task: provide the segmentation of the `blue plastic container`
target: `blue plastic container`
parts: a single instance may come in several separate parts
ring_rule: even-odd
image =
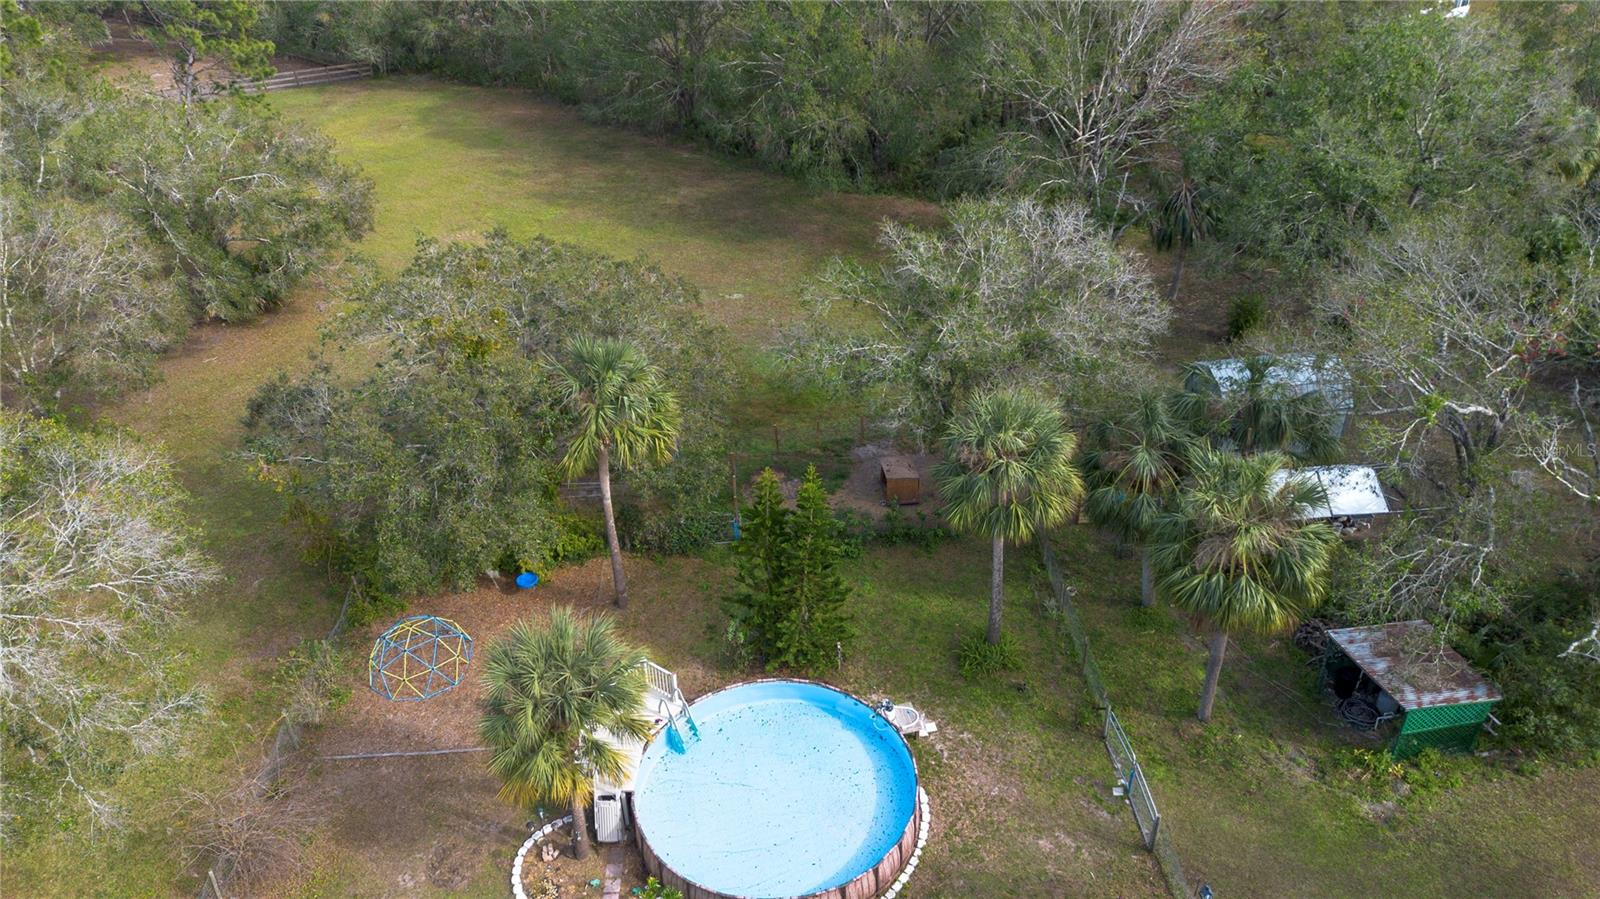
[[[515,582],[518,588],[523,589],[529,589],[537,585],[540,581],[539,576],[535,573],[526,571],[521,573],[516,577]]]

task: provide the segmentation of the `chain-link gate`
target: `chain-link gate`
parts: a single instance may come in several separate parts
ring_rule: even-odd
[[[1104,739],[1119,782],[1118,786],[1129,804],[1147,847],[1154,850],[1159,832],[1161,818],[1145,777],[1125,731],[1113,711],[1108,706],[1105,716]]]

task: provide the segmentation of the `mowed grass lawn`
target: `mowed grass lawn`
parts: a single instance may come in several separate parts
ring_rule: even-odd
[[[1138,558],[1116,559],[1107,540],[1085,528],[1073,528],[1058,537],[1058,551],[1110,694],[1146,770],[1192,885],[1210,882],[1218,896],[1287,897],[1366,896],[1503,896],[1576,897],[1600,895],[1600,768],[1551,768],[1529,777],[1487,762],[1457,759],[1449,764],[1465,781],[1430,800],[1382,804],[1397,797],[1381,786],[1371,793],[1352,783],[1338,759],[1343,751],[1380,746],[1339,724],[1304,653],[1287,637],[1238,639],[1230,645],[1214,720],[1204,728],[1194,719],[1206,653],[1186,621],[1166,608],[1144,609],[1138,605]]]

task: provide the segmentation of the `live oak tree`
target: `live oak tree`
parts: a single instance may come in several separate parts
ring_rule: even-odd
[[[184,113],[168,100],[119,95],[95,107],[60,138],[58,178],[77,195],[115,206],[143,226],[174,267],[174,280],[183,287],[198,316],[232,321],[247,319],[280,303],[303,278],[324,265],[334,249],[366,232],[371,226],[372,185],[353,168],[337,160],[329,139],[241,100],[218,100]]]
[[[1000,644],[1004,591],[1004,549],[1007,542],[1021,542],[1064,521],[1082,497],[1084,485],[1073,459],[1077,441],[1058,408],[1037,394],[1014,390],[999,390],[978,395],[952,420],[944,435],[944,456],[933,471],[945,504],[943,513],[953,528],[989,538],[992,548],[991,590],[986,640],[992,647]]]
[[[675,448],[682,415],[675,395],[668,389],[661,374],[636,347],[622,340],[581,337],[574,339],[550,368],[564,407],[574,423],[559,467],[569,478],[594,471],[599,480],[606,537],[610,553],[616,607],[627,608],[627,588],[613,505],[611,477],[613,465],[623,471],[645,463],[666,463]]]
[[[98,77],[81,60],[86,28],[67,4],[29,4],[28,13],[42,28],[38,46],[17,48],[0,105],[7,126],[0,134],[0,179],[14,210],[80,208],[85,221],[130,223],[143,232],[140,249],[123,254],[130,260],[148,257],[153,306],[175,289],[190,302],[190,317],[244,320],[282,301],[305,277],[325,267],[332,251],[370,228],[372,187],[355,169],[336,160],[330,142],[315,132],[274,115],[266,105],[232,98],[197,105],[186,112],[168,99],[151,97]],[[126,291],[84,291],[78,314],[101,319],[126,318],[127,303],[108,309]],[[28,220],[18,212],[7,238],[23,229]],[[138,366],[141,354],[129,350],[129,366]]]
[[[987,387],[1031,383],[1067,398],[1077,412],[1092,410],[1126,388],[1129,366],[1148,355],[1151,341],[1166,329],[1170,313],[1134,256],[1118,248],[1082,205],[1051,206],[1028,200],[961,201],[948,209],[949,227],[938,232],[887,222],[880,241],[889,259],[875,268],[837,260],[811,288],[809,321],[790,334],[783,353],[796,366],[875,396],[885,419],[906,425],[922,440],[937,438],[959,404]],[[838,328],[829,318],[833,306],[847,304],[870,314],[865,327]]]
[[[312,548],[355,579],[362,597],[351,613],[361,620],[398,609],[405,597],[445,589],[469,589],[484,571],[510,566],[536,570],[598,546],[582,527],[562,513],[554,497],[558,400],[538,362],[496,341],[498,334],[457,331],[435,336],[434,355],[424,362],[397,351],[365,378],[352,382],[337,377],[326,361],[299,379],[281,375],[258,390],[248,406],[246,448],[262,476],[287,494],[290,514],[307,528]]]
[[[544,360],[561,356],[574,333],[625,339],[649,355],[674,395],[687,398],[682,424],[683,453],[640,472],[640,485],[620,500],[617,525],[647,528],[665,549],[699,546],[707,534],[702,522],[680,535],[679,514],[710,507],[725,482],[678,468],[720,458],[720,406],[731,378],[713,348],[715,331],[697,315],[697,295],[687,284],[641,262],[624,262],[544,240],[518,242],[494,231],[481,242],[446,244],[423,240],[412,263],[395,278],[355,283],[348,314],[334,324],[323,347],[327,364],[297,378],[283,376],[257,391],[248,418],[247,451],[293,499],[291,508],[337,564],[372,591],[365,615],[416,593],[469,588],[485,570],[514,566],[536,571],[601,548],[593,526],[560,506],[555,496],[561,445],[572,424]],[[335,376],[343,347],[350,342],[383,362],[356,379]]]
[[[90,206],[59,197],[32,198],[24,194],[0,200],[0,225],[4,231],[0,262],[0,401],[8,407],[50,412],[72,402],[113,397],[151,382],[156,358],[185,335],[190,311],[140,228],[115,210]]]
[[[102,790],[106,778],[129,763],[168,750],[202,702],[174,670],[172,649],[160,637],[189,598],[216,576],[200,552],[170,463],[156,452],[121,434],[77,432],[53,421],[0,411],[0,719],[5,731],[3,758],[8,807],[80,803],[99,825],[116,824],[119,811]]]

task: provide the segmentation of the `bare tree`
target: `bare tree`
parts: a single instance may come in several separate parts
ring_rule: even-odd
[[[169,464],[155,452],[125,437],[79,434],[57,423],[0,412],[0,645],[0,718],[23,763],[36,765],[42,780],[55,782],[54,798],[81,798],[97,824],[115,824],[115,808],[97,788],[94,774],[125,758],[152,754],[168,744],[201,697],[174,684],[152,626],[172,619],[181,601],[213,578],[212,570],[191,544]]]
[[[1071,1],[1017,3],[1006,8],[1007,24],[996,29],[982,64],[984,80],[1015,113],[1005,117],[1021,126],[1008,133],[1015,156],[1026,167],[1037,170],[1046,184],[1063,181],[1097,199],[1123,180],[1133,166],[1149,160],[1168,134],[1175,113],[1207,86],[1219,82],[1238,60],[1230,50],[1239,3],[1172,3],[1149,0],[1118,2]]]
[[[1441,490],[1474,490],[1487,459],[1514,437],[1525,452],[1535,452],[1541,436],[1562,430],[1548,420],[1555,407],[1539,415],[1541,397],[1530,390],[1536,372],[1560,356],[1570,325],[1600,300],[1565,288],[1527,265],[1516,245],[1457,217],[1413,225],[1392,236],[1369,241],[1346,271],[1331,281],[1320,308],[1339,324],[1335,338],[1347,348],[1369,410],[1378,416],[1377,436],[1393,462]],[[1453,477],[1437,466],[1442,457],[1454,460]],[[1445,438],[1444,454],[1431,442],[1436,436]]]
[[[48,410],[66,393],[92,398],[110,396],[146,383],[154,376],[154,359],[184,335],[190,312],[136,226],[116,211],[87,208],[62,200],[43,201],[30,209],[10,198],[0,201],[0,274],[3,278],[0,305],[0,400],[9,406]]]
[[[312,817],[312,810],[299,792],[290,790],[265,791],[254,778],[245,778],[220,793],[205,793],[190,789],[184,791],[184,802],[195,822],[186,834],[188,863],[209,859],[221,877],[222,872],[230,891],[246,895],[270,875],[281,876],[298,871],[303,865],[302,848]]]
[[[1493,564],[1504,547],[1498,520],[1506,514],[1497,504],[1496,491],[1492,488],[1446,507],[1413,513],[1384,529],[1365,545],[1365,552],[1351,556],[1341,574],[1348,586],[1339,591],[1355,621],[1382,622],[1424,618],[1442,625],[1442,634],[1459,618],[1500,608],[1504,600],[1493,573]]]
[[[810,291],[810,317],[785,341],[785,357],[804,370],[845,381],[857,389],[880,389],[885,416],[923,438],[939,429],[959,403],[981,387],[1029,383],[1054,389],[1080,414],[1113,384],[1126,390],[1131,364],[1147,354],[1150,341],[1165,330],[1171,313],[1136,260],[1116,248],[1109,235],[1081,205],[1047,206],[1031,200],[962,202],[949,209],[950,228],[939,233],[887,222],[880,239],[889,261],[873,268],[837,261]],[[839,304],[853,304],[871,313],[871,327],[833,328],[832,309]]]

